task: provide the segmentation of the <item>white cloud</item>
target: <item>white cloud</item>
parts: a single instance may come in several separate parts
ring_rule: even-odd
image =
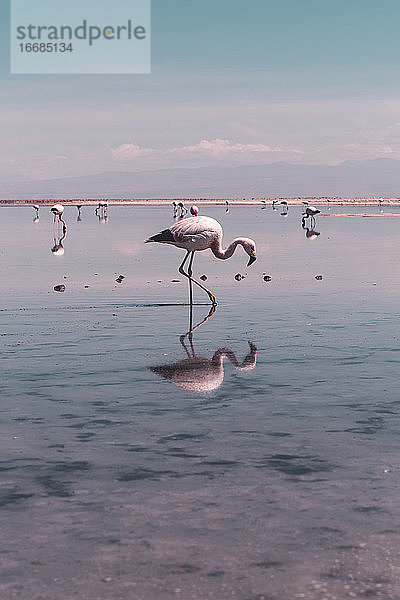
[[[111,153],[115,160],[128,160],[148,155],[154,153],[155,151],[154,149],[146,148],[141,148],[140,146],[130,143],[125,143],[111,149]]]
[[[273,147],[263,144],[232,142],[227,139],[216,138],[211,140],[204,139],[197,143],[190,145],[179,146],[165,149],[143,148],[136,144],[130,143],[124,143],[110,150],[114,161],[128,163],[134,168],[152,168],[156,167],[171,168],[184,166],[189,167],[196,167],[216,164],[259,164],[277,160],[277,155],[284,154],[287,159],[290,154],[298,151],[284,150],[279,147]]]
[[[243,156],[254,153],[261,153],[282,152],[282,149],[278,147],[272,148],[263,144],[252,144],[232,143],[226,139],[220,139],[219,138],[212,140],[203,140],[196,144],[182,147],[172,148],[169,153],[178,155],[199,153],[200,155],[209,156],[216,158],[225,158],[234,155],[239,155]]]

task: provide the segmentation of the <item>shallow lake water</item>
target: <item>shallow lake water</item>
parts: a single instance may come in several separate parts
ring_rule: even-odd
[[[236,598],[240,600],[338,600],[373,598],[400,599],[399,414],[400,218],[380,217],[379,208],[324,207],[315,227],[318,236],[301,227],[301,207],[290,207],[288,216],[256,206],[200,207],[200,211],[221,221],[226,243],[238,235],[256,239],[258,259],[250,268],[241,247],[229,261],[218,260],[208,251],[196,255],[194,269],[220,301],[214,314],[193,332],[193,349],[188,339],[189,315],[187,283],[176,270],[185,253],[173,247],[142,243],[146,238],[173,223],[171,207],[110,206],[107,223],[98,220],[92,207],[83,207],[81,222],[75,206],[65,208],[66,238],[54,227],[48,207],[40,207],[38,223],[31,207],[2,207],[0,223],[1,418],[0,513],[2,534],[0,548],[0,597],[4,600],[98,600],[193,600]],[[195,290],[194,324],[203,321],[210,311],[203,291]],[[342,214],[370,214],[372,218],[341,218]],[[66,285],[63,293],[53,291],[55,285]]]

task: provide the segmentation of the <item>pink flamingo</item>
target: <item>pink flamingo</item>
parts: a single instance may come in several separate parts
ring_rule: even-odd
[[[222,244],[223,231],[221,225],[215,220],[209,217],[203,216],[194,216],[177,222],[170,227],[147,239],[145,243],[154,242],[169,244],[187,251],[184,259],[179,268],[179,272],[189,279],[190,284],[194,283],[208,294],[210,300],[213,305],[217,304],[216,298],[211,291],[206,288],[192,277],[193,272],[192,267],[195,251],[199,251],[210,249],[216,257],[223,260],[231,257],[235,251],[237,246],[241,245],[245,251],[250,256],[247,266],[250,266],[256,259],[256,251],[255,242],[248,238],[235,238],[224,251]],[[184,266],[190,254],[191,255],[187,272],[184,271]],[[192,303],[192,295],[190,292],[190,303]]]

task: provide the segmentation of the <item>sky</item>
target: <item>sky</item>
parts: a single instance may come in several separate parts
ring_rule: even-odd
[[[347,160],[361,160],[386,157],[400,159],[400,3],[396,0],[240,0],[152,0],[152,73],[144,75],[11,75],[9,64],[9,1],[0,0],[0,181],[11,182],[26,179],[47,179],[95,174],[107,171],[135,171],[183,167],[254,165],[283,161],[294,163],[335,165]]]

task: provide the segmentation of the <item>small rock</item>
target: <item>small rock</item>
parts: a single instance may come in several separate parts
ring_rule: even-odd
[[[66,288],[64,284],[62,284],[54,286],[54,291],[59,292],[64,292]]]
[[[322,275],[319,275],[315,276],[315,279],[318,280],[322,280],[323,278],[323,276]]]
[[[122,283],[122,282],[125,277],[126,276],[120,275],[119,275],[115,281],[118,283]]]
[[[170,281],[172,282],[180,282],[180,280],[174,279],[172,280]]]
[[[272,277],[268,275],[264,275],[263,280],[266,282],[270,282],[272,279]]]
[[[89,285],[84,285],[84,288],[89,288]]]
[[[206,281],[207,280],[207,276],[206,275],[202,275],[201,277],[200,275],[200,278],[202,281]]]
[[[240,281],[245,277],[241,274],[239,273],[237,274],[236,274],[234,278],[236,279],[234,280]]]

